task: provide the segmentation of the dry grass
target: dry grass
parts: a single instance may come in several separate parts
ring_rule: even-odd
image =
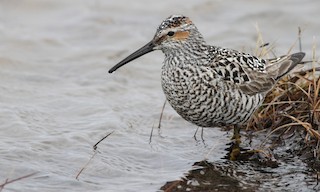
[[[316,48],[314,45],[312,53],[312,69],[307,70],[292,74],[288,77],[281,79],[275,87],[267,96],[262,106],[256,111],[255,115],[247,125],[247,130],[268,130],[270,135],[278,131],[285,133],[290,131],[303,129],[304,131],[305,140],[306,144],[314,144],[315,157],[320,158],[320,81],[319,74],[320,68],[320,64],[316,57]],[[267,49],[263,47],[260,52],[257,52],[257,55],[265,55],[273,51],[271,49]],[[259,38],[257,42],[263,44],[261,34],[258,29]],[[301,42],[300,35],[301,30],[299,28],[299,33],[297,42]]]

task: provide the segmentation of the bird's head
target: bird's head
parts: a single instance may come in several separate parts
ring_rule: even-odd
[[[119,63],[109,70],[109,74],[113,72],[122,66],[139,57],[155,50],[161,50],[165,52],[175,49],[182,49],[189,46],[185,46],[195,41],[203,41],[202,37],[195,26],[189,18],[185,16],[179,15],[172,15],[163,21],[158,28],[152,40],[144,46],[133,53],[121,61]]]

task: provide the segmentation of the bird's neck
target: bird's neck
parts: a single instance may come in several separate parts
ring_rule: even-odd
[[[195,43],[185,45],[180,48],[171,48],[163,51],[165,55],[165,63],[166,67],[171,67],[169,68],[176,67],[181,67],[181,65],[183,65],[187,63],[191,63],[195,65],[203,65],[207,63],[208,61],[209,52],[208,47],[205,43],[205,42],[195,44]]]

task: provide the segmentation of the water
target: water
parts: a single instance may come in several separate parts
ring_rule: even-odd
[[[75,0],[71,1],[53,0],[31,0],[25,1],[5,0],[0,2],[0,145],[0,185],[8,178],[12,179],[36,172],[34,176],[6,185],[4,191],[156,191],[168,181],[179,179],[190,170],[195,162],[207,159],[212,162],[220,160],[227,153],[223,150],[230,137],[230,133],[219,129],[205,129],[205,143],[192,138],[197,127],[184,121],[168,106],[166,107],[160,136],[155,129],[151,144],[149,144],[150,129],[157,126],[161,108],[165,99],[160,84],[160,70],[163,57],[161,52],[151,53],[129,64],[112,75],[107,73],[108,69],[130,53],[149,41],[162,20],[172,14],[181,13],[190,17],[202,32],[208,43],[251,52],[255,47],[257,33],[254,26],[258,24],[266,42],[274,43],[276,55],[285,54],[297,37],[298,25],[303,29],[302,45],[304,52],[311,53],[313,41],[319,39],[319,10],[320,2],[315,0],[253,1],[247,0],[235,1],[163,1],[151,2],[146,0],[134,1],[93,1]],[[77,180],[76,175],[94,153],[92,147],[100,138],[113,131],[115,132],[98,145],[98,152]],[[264,187],[268,190],[268,178]]]

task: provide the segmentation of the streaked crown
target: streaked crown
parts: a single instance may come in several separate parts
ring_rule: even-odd
[[[181,15],[172,15],[163,21],[158,28],[157,32],[165,29],[174,28],[179,28],[186,27],[191,24],[192,24],[192,22],[188,17]]]

